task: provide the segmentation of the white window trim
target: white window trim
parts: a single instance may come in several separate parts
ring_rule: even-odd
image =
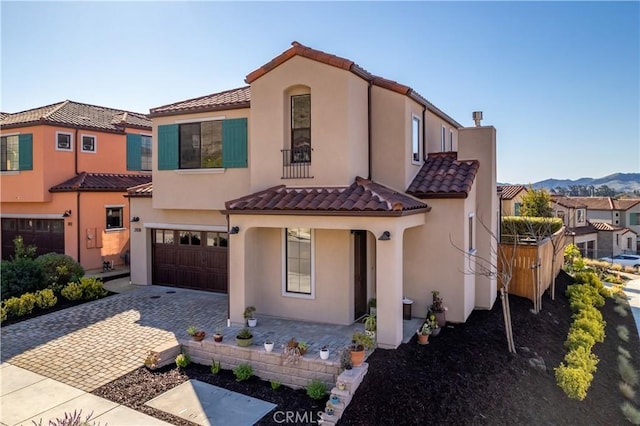
[[[55,136],[55,151],[71,152],[73,151],[74,143],[74,137],[73,133],[61,131],[56,131]],[[58,144],[58,135],[61,135],[59,134],[68,135],[70,138],[70,146],[68,149],[64,148],[60,148]]]
[[[211,121],[218,121],[225,120],[227,116],[216,116],[212,117],[196,118],[187,119],[175,120],[174,123],[177,124],[182,124],[195,123]]]
[[[86,153],[96,154],[97,152],[97,136],[92,134],[81,134],[80,137],[81,141],[80,145],[81,149],[81,152]],[[85,150],[84,147],[83,141],[84,137],[89,137],[93,138],[94,142],[94,149],[93,151],[89,150]]]
[[[441,125],[441,152],[446,152],[446,127],[443,125]]]
[[[475,233],[476,229],[475,228],[475,213],[473,212],[468,214],[468,223],[469,229],[467,229],[467,238],[470,239],[467,243],[467,252],[471,255],[475,255],[477,251]]]
[[[287,237],[286,228],[282,228],[281,238],[282,244],[281,250],[282,266],[282,287],[281,295],[284,297],[304,299],[315,299],[315,229],[310,228],[311,234],[311,293],[307,294],[287,292],[287,255],[286,251]]]
[[[578,208],[577,210],[576,208],[576,224],[582,224],[586,222],[586,209],[582,208]],[[582,214],[582,220],[580,220],[580,211]]]
[[[449,151],[453,152],[454,150],[454,133],[452,128],[449,128]]]
[[[423,145],[422,125],[422,121],[420,117],[412,113],[411,120],[411,163],[415,165],[422,165],[423,161],[422,145]],[[413,155],[413,127],[416,120],[418,124],[418,142],[417,140],[418,148],[417,146],[418,161],[414,160]]]
[[[105,210],[105,215],[106,213],[106,209],[111,208],[122,208],[123,210],[122,224],[123,226],[118,228],[107,228],[105,222],[105,229],[104,227],[105,232],[124,231],[122,230],[128,229],[123,225],[125,225],[125,216],[124,218],[125,210],[125,205],[123,204],[118,204],[114,205],[106,205],[104,206]]]

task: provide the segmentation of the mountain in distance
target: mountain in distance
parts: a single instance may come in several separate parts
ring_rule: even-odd
[[[618,192],[632,192],[635,190],[640,190],[640,173],[616,173],[600,178],[589,178],[587,177],[574,180],[566,179],[548,179],[530,184],[536,189],[544,188],[550,190],[559,187],[567,188],[572,185],[583,186],[592,186],[597,187],[605,185]],[[528,187],[529,183],[522,183],[524,185]]]

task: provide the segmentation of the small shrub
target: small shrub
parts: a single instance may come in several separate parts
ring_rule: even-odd
[[[624,342],[628,342],[629,340],[630,335],[628,327],[624,325],[618,325],[616,328],[617,333],[620,339],[624,341]]]
[[[278,382],[280,381],[273,379],[275,380],[271,380],[270,383],[271,387],[274,391],[279,389],[281,386],[281,382]]]
[[[635,369],[631,363],[629,359],[622,355],[618,355],[618,366],[620,375],[622,379],[627,383],[632,386],[636,386],[638,383],[638,373]]]
[[[582,329],[578,328],[574,329],[572,328],[569,333],[566,340],[564,345],[569,351],[574,350],[579,347],[583,347],[590,350],[595,343],[594,337],[589,333]]]
[[[306,387],[306,392],[309,397],[316,400],[322,399],[325,395],[327,391],[326,392],[326,387],[324,383],[314,378]]]
[[[66,412],[64,414],[64,418],[56,418],[54,422],[54,420],[49,420],[48,426],[100,426],[100,423],[96,423],[90,418],[93,416],[93,412],[88,415],[82,420],[82,410],[78,411],[74,410],[74,413]],[[33,423],[36,426],[43,426],[41,418],[37,424],[34,420]]]
[[[78,282],[85,272],[81,265],[68,255],[56,253],[49,253],[38,257],[34,260],[41,266],[46,278],[46,286],[53,289],[60,288],[69,282]]]
[[[630,400],[634,400],[635,396],[635,391],[632,386],[627,383],[623,381],[619,381],[619,387],[620,391],[626,398]]]
[[[624,281],[619,275],[607,274],[606,274],[603,279],[603,281],[614,284],[618,284],[619,285],[623,283]]]
[[[79,286],[82,291],[82,299],[89,300],[98,299],[107,295],[107,291],[104,289],[102,281],[98,278],[83,277],[80,280]]]
[[[247,380],[252,377],[253,373],[253,369],[251,365],[247,363],[243,363],[236,366],[233,370],[233,372],[238,382]]]
[[[593,375],[579,368],[564,365],[562,362],[555,370],[555,375],[558,386],[562,388],[566,395],[571,399],[582,400],[586,397],[587,391],[593,378]]]
[[[220,372],[221,368],[221,363],[218,361],[214,361],[216,360],[212,359],[211,372],[212,374],[216,375]]]
[[[177,355],[175,359],[175,363],[179,368],[183,368],[187,367],[190,363],[190,359],[188,355],[184,354],[180,353],[182,354]]]
[[[83,293],[79,283],[69,282],[61,291],[61,295],[68,300],[73,301],[81,300],[83,297]]]
[[[35,293],[36,305],[41,309],[47,309],[52,307],[57,304],[57,298],[54,293],[52,289],[44,289]]]
[[[0,323],[6,321],[7,319],[7,311],[3,303],[0,306]]]
[[[621,346],[618,346],[618,350],[619,354],[627,358],[627,359],[631,359],[631,355],[630,352]]]
[[[36,302],[36,298],[34,294],[30,293],[26,293],[19,297],[19,305],[18,316],[22,316],[30,314],[35,306]]]
[[[623,414],[627,419],[631,423],[635,425],[640,425],[640,411],[632,404],[628,401],[624,401],[620,407]]]
[[[593,336],[595,341],[600,343],[604,341],[605,334],[604,332],[605,324],[603,321],[599,321],[586,318],[579,318],[574,320],[571,326],[572,329],[581,329],[587,332]]]
[[[596,372],[596,367],[599,361],[598,357],[587,349],[583,347],[579,347],[574,350],[568,352],[565,357],[565,362],[566,360],[568,366],[573,367],[580,368],[585,371],[591,373]]]
[[[146,357],[144,361],[145,366],[146,366],[152,369],[156,368],[157,365],[161,359],[158,353],[154,351],[148,351]]]

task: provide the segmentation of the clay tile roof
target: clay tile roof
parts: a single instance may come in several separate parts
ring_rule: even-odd
[[[29,125],[47,124],[92,129],[103,131],[123,133],[125,127],[131,127],[151,130],[151,121],[143,114],[87,104],[67,100],[55,104],[6,115],[0,118],[0,125],[4,128],[18,127]]]
[[[200,112],[230,109],[246,108],[250,106],[250,86],[243,87],[203,96],[174,103],[150,109],[150,115],[151,117],[189,112]]]
[[[525,186],[523,185],[503,185],[498,187],[498,189],[502,191],[502,199],[507,200],[513,199],[516,196],[523,190],[527,190]]]
[[[587,225],[573,228],[569,228],[567,229],[567,233],[572,234],[576,236],[582,236],[584,235],[597,233],[598,231],[592,224],[587,221]]]
[[[412,182],[407,190],[408,193],[422,199],[429,198],[466,198],[474,181],[480,163],[476,160],[458,161],[456,152],[447,152],[445,153],[430,153],[426,161]]]
[[[382,77],[374,75],[358,65],[351,60],[321,51],[305,46],[294,40],[292,47],[257,69],[247,75],[245,79],[246,84],[250,84],[267,73],[293,57],[300,56],[349,71],[377,86],[408,96],[448,122],[459,128],[463,126],[423,97],[410,87]]]
[[[599,231],[616,231],[624,229],[606,222],[592,220],[587,221],[596,229]]]
[[[152,182],[148,182],[143,184],[128,188],[126,197],[130,197],[134,198],[139,197],[152,197],[153,187]]]
[[[586,208],[587,206],[577,197],[556,196],[552,196],[551,201],[560,205],[567,208]]]
[[[52,187],[49,191],[54,192],[87,191],[95,192],[96,191],[123,192],[132,187],[151,182],[151,175],[126,174],[92,173],[83,172],[66,181]]]
[[[587,208],[590,210],[605,210],[609,211],[616,210],[627,210],[640,203],[640,199],[636,198],[622,199],[616,199],[609,197],[590,197],[559,196],[554,197],[554,201],[562,205],[569,207],[578,206]]]
[[[226,203],[226,210],[230,213],[253,213],[258,212],[270,214],[285,214],[346,215],[356,213],[363,215],[386,215],[399,216],[405,214],[424,212],[431,209],[428,205],[414,198],[358,176],[354,183],[347,187],[317,187],[289,188],[283,185],[270,188]]]
[[[614,199],[613,202],[614,209],[619,210],[627,210],[633,207],[638,204],[640,204],[640,198],[630,199],[632,198],[628,199]]]

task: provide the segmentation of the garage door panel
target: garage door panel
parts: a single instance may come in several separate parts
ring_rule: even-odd
[[[65,253],[64,237],[64,221],[61,219],[34,219],[22,218],[18,219],[10,218],[2,218],[2,255],[3,259],[8,259],[15,253],[13,241],[17,236],[21,236],[25,245],[33,245],[37,247],[36,255],[40,255],[52,252],[63,254]]]

